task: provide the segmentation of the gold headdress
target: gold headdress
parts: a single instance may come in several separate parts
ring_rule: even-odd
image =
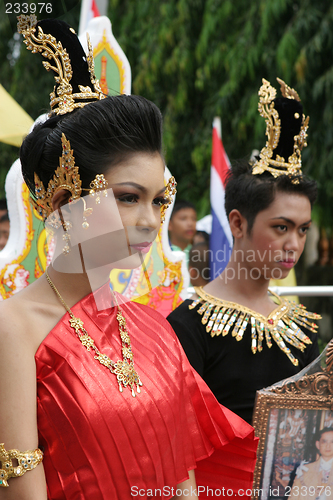
[[[35,209],[44,220],[48,219],[48,225],[55,228],[60,227],[61,223],[59,216],[53,209],[52,204],[52,198],[59,190],[63,189],[67,190],[72,194],[68,201],[71,202],[79,199],[83,190],[88,191],[92,197],[96,196],[96,203],[100,203],[99,194],[102,190],[107,197],[107,191],[108,183],[103,174],[97,174],[95,178],[90,184],[90,189],[82,188],[82,183],[79,173],[79,167],[75,165],[75,159],[69,142],[62,133],[62,155],[59,159],[59,165],[54,174],[53,178],[50,180],[46,190],[43,183],[35,172],[35,199],[31,197],[31,201]],[[92,209],[84,208],[84,218],[91,214]]]
[[[70,201],[77,199],[80,197],[82,190],[81,184],[82,184],[79,173],[79,168],[75,164],[75,160],[69,142],[63,133],[62,135],[62,155],[59,159],[59,165],[54,174],[53,178],[50,180],[46,189],[37,174],[35,172],[35,199],[31,198],[31,201],[34,207],[43,218],[45,220],[53,214],[52,199],[55,193],[62,189],[70,191],[71,195]],[[50,224],[53,221],[49,220]]]
[[[266,171],[270,172],[275,178],[281,175],[288,175],[293,177],[298,175],[302,175],[301,166],[301,151],[303,147],[307,146],[306,140],[309,117],[305,118],[299,96],[296,91],[277,78],[281,86],[282,98],[276,98],[276,89],[272,87],[268,81],[264,79],[262,80],[263,84],[258,93],[260,98],[258,108],[260,115],[265,118],[266,124],[266,134],[268,138],[265,146],[260,153],[260,159],[254,163],[252,171],[253,175],[261,174]]]
[[[18,32],[24,35],[24,42],[32,53],[39,53],[49,61],[42,61],[45,68],[54,72],[56,85],[50,95],[51,100],[50,104],[52,112],[57,115],[63,115],[92,102],[105,98],[94,72],[94,63],[91,44],[88,37],[88,55],[86,56],[79,40],[74,30],[65,22],[54,19],[46,19],[38,22],[35,15],[20,15],[18,19]],[[55,193],[61,189],[67,189],[71,194],[70,201],[80,198],[82,191],[82,184],[70,144],[63,133],[62,136],[62,155],[59,159],[59,165],[55,172],[46,189],[36,173],[34,177],[35,183],[35,196],[30,199],[34,207],[44,220],[48,219],[48,224],[56,229],[61,223],[59,216],[53,211],[52,200]],[[102,173],[98,178],[104,180],[104,190],[108,186]],[[93,185],[91,191],[99,191]]]
[[[92,101],[105,98],[94,72],[94,63],[91,44],[88,37],[88,55],[86,56],[73,28],[61,21],[46,19],[37,23],[36,15],[20,15],[18,19],[18,31],[25,38],[24,42],[33,53],[39,52],[43,57],[55,63],[47,61],[42,62],[45,68],[54,72],[56,84],[50,95],[50,104],[52,112],[62,115],[84,106]],[[74,75],[72,67],[76,68]]]

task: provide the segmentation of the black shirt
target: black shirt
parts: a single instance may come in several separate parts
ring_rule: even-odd
[[[238,341],[229,333],[225,336],[220,335],[213,337],[206,330],[206,326],[201,323],[202,316],[197,313],[199,306],[189,311],[188,307],[192,300],[186,300],[171,313],[167,318],[176,333],[191,364],[205,381],[215,395],[218,401],[251,424],[256,391],[296,374],[319,355],[317,340],[317,334],[302,327],[303,332],[314,342],[308,345],[303,353],[295,347],[288,345],[293,354],[299,361],[298,366],[294,366],[287,356],[278,346],[273,339],[271,349],[263,340],[263,351],[253,354],[251,350],[251,327],[248,323],[242,340]]]

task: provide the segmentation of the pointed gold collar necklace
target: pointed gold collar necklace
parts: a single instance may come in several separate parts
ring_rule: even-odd
[[[292,353],[286,342],[303,352],[307,345],[312,343],[310,339],[298,326],[303,326],[316,333],[318,326],[310,320],[322,318],[316,313],[308,312],[303,305],[283,299],[269,289],[269,293],[278,299],[279,303],[274,311],[266,317],[242,305],[217,298],[204,291],[202,287],[195,287],[195,291],[198,297],[189,305],[189,309],[193,309],[200,305],[196,312],[202,316],[201,323],[206,326],[206,330],[212,337],[221,335],[225,336],[230,332],[237,341],[241,341],[249,323],[251,327],[251,347],[253,354],[262,351],[264,338],[268,347],[272,347],[272,338],[295,366],[299,365],[298,361]]]

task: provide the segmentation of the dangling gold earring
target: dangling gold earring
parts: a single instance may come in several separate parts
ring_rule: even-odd
[[[69,231],[72,227],[72,223],[69,221],[64,221],[63,224],[64,233],[63,236],[63,241],[65,241],[65,244],[63,248],[63,253],[64,255],[68,255],[70,253],[71,249],[69,242],[71,238]]]
[[[83,204],[84,204],[83,217],[82,227],[83,229],[87,229],[89,228],[89,224],[86,218],[87,217],[92,214],[93,210],[92,208],[86,208],[86,202],[84,198],[82,198]]]
[[[99,204],[101,200],[100,199],[100,194],[102,190],[103,192],[104,197],[107,197],[108,195],[107,191],[108,183],[103,174],[97,174],[95,178],[90,184],[90,189],[89,193],[91,197],[95,197],[96,195],[96,204]]]
[[[174,177],[172,176],[171,176],[168,181],[164,195],[166,199],[168,199],[167,203],[163,204],[161,208],[161,224],[163,224],[165,220],[165,216],[167,208],[169,207],[172,202],[172,197],[176,194],[177,190],[176,189],[177,183]]]
[[[48,226],[53,229],[58,229],[62,226],[62,222],[60,217],[58,211],[53,211],[47,218],[45,222],[46,222]]]

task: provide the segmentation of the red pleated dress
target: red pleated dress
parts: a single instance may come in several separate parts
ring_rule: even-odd
[[[36,352],[39,445],[44,452],[44,465],[49,500],[120,500],[158,498],[168,499],[176,494],[177,484],[188,478],[188,470],[195,469],[197,485],[201,499],[212,498],[212,489],[219,496],[231,496],[246,499],[250,494],[244,494],[252,485],[257,443],[252,427],[240,418],[219,404],[207,386],[190,365],[170,325],[158,312],[140,304],[129,302],[121,305],[131,339],[135,367],[143,384],[141,391],[134,399],[129,388],[120,393],[115,375],[94,359],[93,351],[86,350],[69,324],[67,313],[46,337]],[[112,302],[109,290],[106,285],[102,290],[106,309],[98,311],[92,294],[88,295],[72,308],[74,315],[82,319],[85,327],[100,351],[106,354],[114,361],[121,359],[121,345],[115,307],[106,308]]]

